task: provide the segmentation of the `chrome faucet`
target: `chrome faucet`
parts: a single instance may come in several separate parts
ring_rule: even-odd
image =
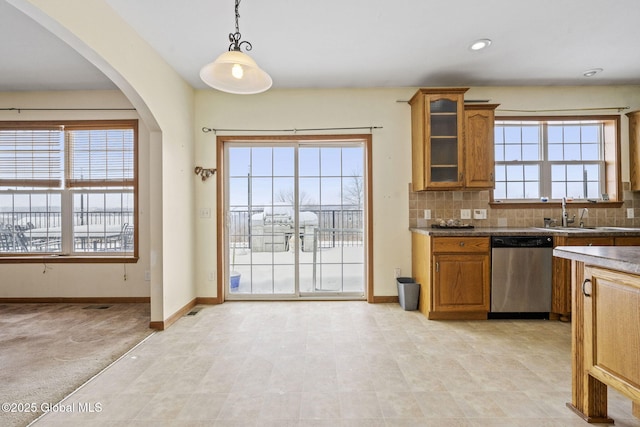
[[[580,228],[583,228],[584,226],[583,218],[586,212],[587,213],[588,213],[588,209],[587,208],[583,208],[582,212],[580,216],[580,220],[579,224]]]
[[[570,220],[566,209],[566,197],[562,197],[562,227],[568,227],[568,224],[573,223],[574,223],[575,219],[575,214]]]

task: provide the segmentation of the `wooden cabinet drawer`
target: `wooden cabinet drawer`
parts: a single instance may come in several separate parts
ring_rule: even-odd
[[[567,238],[565,245],[570,246],[609,246],[613,245],[613,238],[609,237],[588,237],[571,237]]]
[[[619,237],[615,237],[614,240],[614,245],[617,246],[640,246],[640,237],[634,236],[623,236]]]
[[[433,237],[433,253],[490,253],[490,237]]]

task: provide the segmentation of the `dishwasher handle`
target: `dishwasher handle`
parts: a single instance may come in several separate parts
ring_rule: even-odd
[[[493,236],[491,239],[491,244],[492,248],[553,248],[553,238],[550,236]]]

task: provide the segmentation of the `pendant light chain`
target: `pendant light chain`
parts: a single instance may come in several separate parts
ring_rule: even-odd
[[[240,41],[242,36],[239,30],[239,16],[240,18],[239,9],[239,5],[241,0],[235,0],[235,33],[229,33],[229,40],[231,43],[228,50],[231,51],[240,51],[243,46],[246,51],[252,51],[252,44],[247,41]]]
[[[239,10],[240,0],[236,0],[235,3],[235,25],[236,33],[239,33],[239,16],[240,18]]]

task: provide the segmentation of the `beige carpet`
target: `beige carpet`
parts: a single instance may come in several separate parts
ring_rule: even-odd
[[[42,414],[41,407],[55,404],[121,356],[153,332],[149,327],[149,304],[0,304],[0,401],[3,405],[0,414],[0,426],[24,426]],[[32,408],[38,409],[34,414]]]

